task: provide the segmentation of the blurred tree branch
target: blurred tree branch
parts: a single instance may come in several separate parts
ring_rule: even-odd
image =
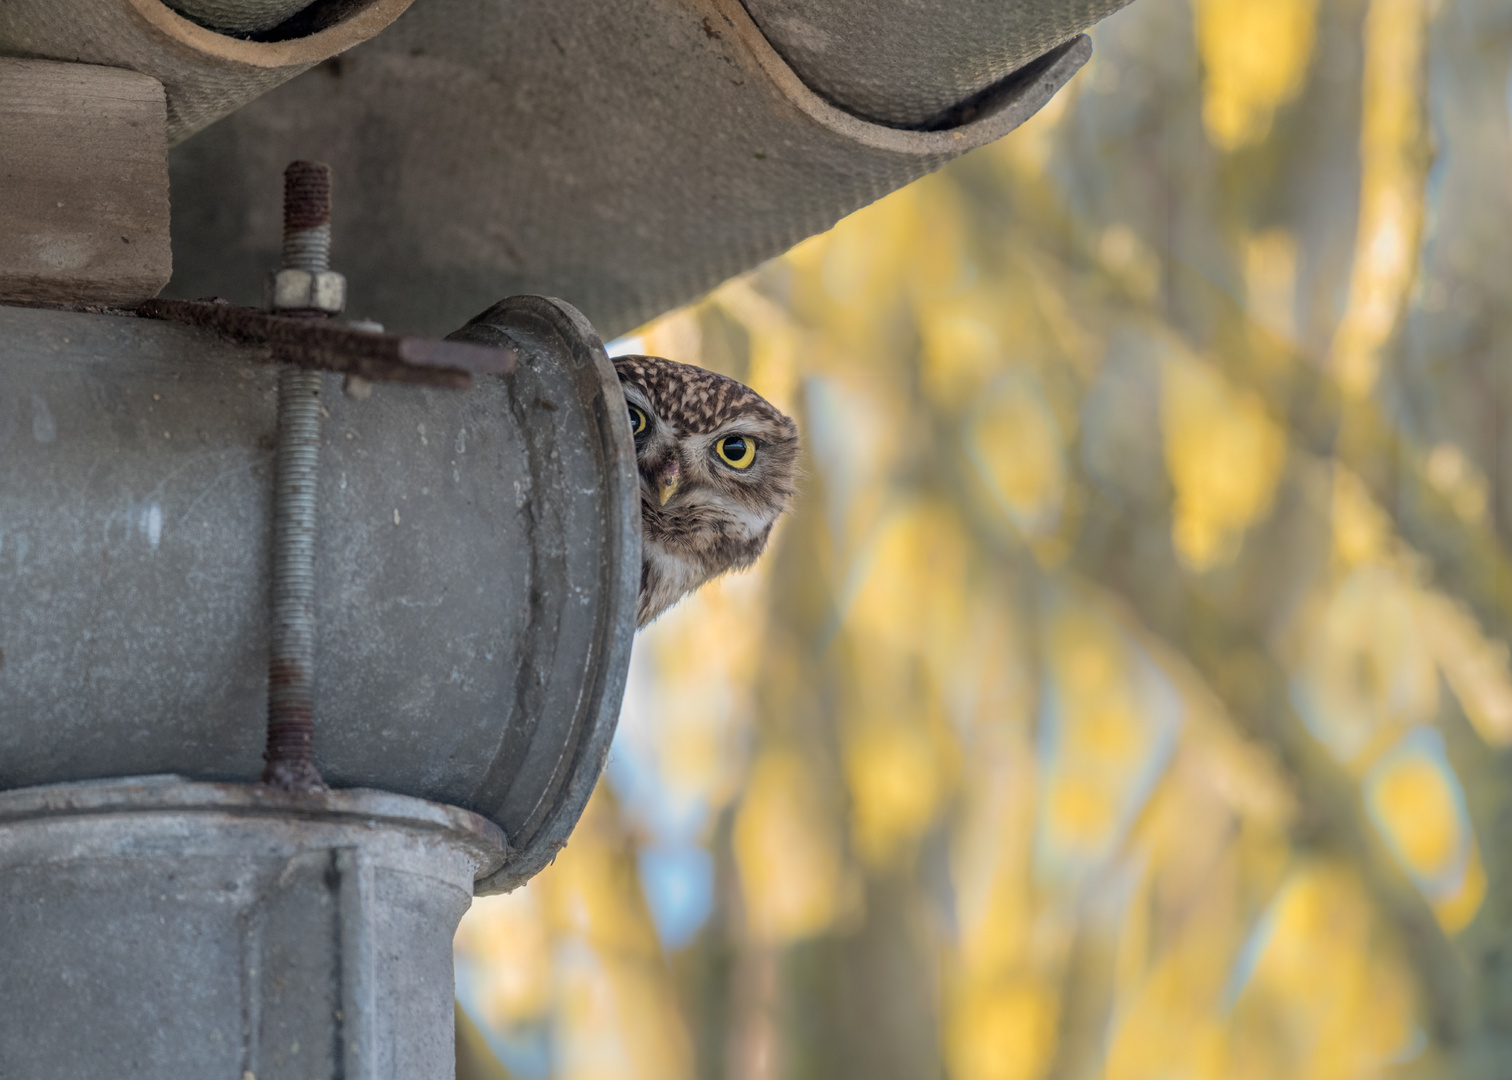
[[[1471,997],[1465,969],[1421,894],[1394,860],[1365,816],[1356,783],[1309,733],[1291,703],[1287,675],[1269,652],[1265,630],[1280,621],[1276,611],[1259,611],[1246,620],[1234,617],[1237,605],[1214,603],[1164,549],[1127,543],[1127,528],[1108,521],[1105,528],[1086,527],[1080,535],[1103,542],[1077,545],[1069,565],[1073,571],[1122,598],[1148,630],[1173,646],[1191,663],[1240,729],[1271,753],[1295,785],[1302,816],[1297,837],[1298,845],[1322,850],[1353,863],[1379,908],[1391,919],[1418,982],[1419,998],[1431,1042],[1449,1054],[1464,1040]],[[1092,494],[1088,517],[1124,514]],[[1264,536],[1251,536],[1245,548],[1252,559],[1269,547]],[[1302,500],[1293,498],[1275,514],[1306,513]],[[1284,590],[1269,592],[1277,605],[1287,602]],[[1250,567],[1248,577],[1275,579]]]
[[[1266,632],[1281,620],[1275,608],[1288,602],[1289,590],[1277,586],[1277,568],[1258,565],[1267,559],[1282,559],[1289,548],[1264,535],[1250,535],[1242,555],[1250,564],[1225,576],[1262,585],[1245,589],[1245,602],[1207,594],[1178,563],[1170,546],[1135,542],[1134,532],[1170,536],[1169,521],[1136,520],[1128,507],[1111,504],[1083,474],[1077,485],[1085,500],[1075,546],[1065,569],[1127,603],[1138,624],[1184,656],[1244,734],[1266,750],[1293,784],[1301,813],[1295,836],[1299,847],[1326,853],[1354,866],[1378,908],[1388,917],[1415,978],[1421,1010],[1436,1057],[1452,1057],[1468,1037],[1474,1001],[1468,971],[1417,888],[1399,867],[1364,814],[1356,783],[1309,733],[1291,703],[1286,674],[1270,653]],[[1309,509],[1298,493],[1295,466],[1289,472],[1271,520],[1253,532],[1274,534],[1284,528],[1325,528],[1327,523],[1299,521]],[[1007,531],[976,510],[966,515],[981,548],[1019,561],[1023,556]],[[939,466],[950,479],[961,507],[981,508],[975,478],[957,454]],[[1099,1011],[1082,1002],[1062,1034],[1084,1047],[1098,1029]],[[1073,1046],[1057,1065],[1056,1080],[1077,1080],[1088,1067]],[[1091,966],[1076,983],[1102,980],[1095,972],[1107,966],[1106,946],[1082,957]]]

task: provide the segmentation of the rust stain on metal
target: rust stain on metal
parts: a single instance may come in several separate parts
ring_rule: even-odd
[[[136,309],[141,316],[211,329],[248,344],[264,344],[271,347],[270,361],[355,375],[371,381],[467,390],[474,374],[507,374],[516,369],[518,358],[514,350],[369,331],[296,316],[276,315],[256,309],[234,306],[223,301],[188,301],[152,299]]]
[[[330,223],[331,179],[329,166],[317,162],[297,161],[290,164],[285,172],[284,217],[286,229],[311,229]]]
[[[298,662],[275,657],[269,663],[269,700],[267,742],[262,783],[287,791],[326,791],[327,787],[314,762],[313,747],[314,721],[308,674]]]

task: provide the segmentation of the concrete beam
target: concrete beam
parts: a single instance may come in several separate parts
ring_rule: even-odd
[[[155,79],[135,72],[98,66],[0,57],[0,234],[0,302],[68,306],[130,306],[157,295],[171,275],[165,91]]]

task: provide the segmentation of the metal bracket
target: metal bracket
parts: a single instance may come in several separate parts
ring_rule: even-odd
[[[211,329],[244,343],[272,346],[268,361],[348,374],[374,382],[387,382],[465,390],[471,386],[473,374],[511,374],[519,360],[514,349],[387,334],[299,316],[274,315],[262,310],[235,306],[221,299],[190,301],[151,299],[136,309],[140,316]]]

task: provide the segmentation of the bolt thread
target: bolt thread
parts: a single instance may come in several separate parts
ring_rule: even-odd
[[[289,790],[320,791],[326,787],[313,761],[313,681],[315,638],[315,542],[322,373],[287,366],[281,371],[278,388],[278,437],[275,469],[272,612],[265,783]],[[285,172],[284,268],[318,271],[329,268],[330,169],[325,165],[294,161]]]
[[[312,272],[319,272],[329,269],[330,257],[330,225],[326,224],[312,229],[286,230],[283,237],[282,256],[282,266],[287,269],[297,269]]]
[[[278,391],[278,438],[275,470],[273,580],[273,603],[269,676],[267,768],[264,779],[284,787],[324,788],[313,762],[313,677],[315,638],[315,542],[322,373],[289,367],[280,372]]]

